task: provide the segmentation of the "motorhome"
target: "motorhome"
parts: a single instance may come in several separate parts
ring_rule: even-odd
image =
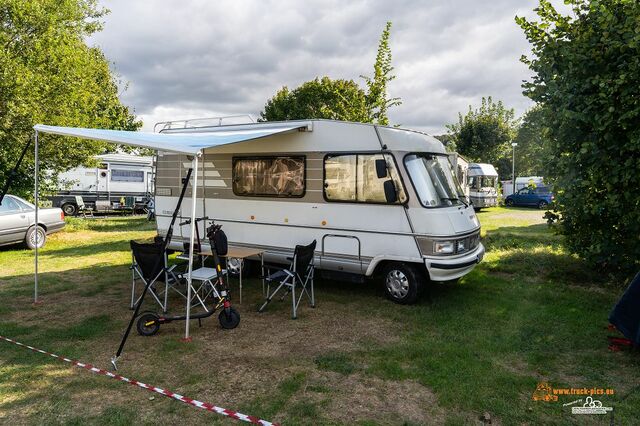
[[[285,122],[297,125],[298,129],[204,150],[197,169],[196,216],[208,218],[222,224],[231,245],[263,249],[265,262],[287,263],[296,245],[317,241],[316,269],[323,275],[337,279],[358,280],[375,276],[383,277],[387,296],[397,303],[413,303],[426,280],[441,281],[455,280],[470,272],[483,257],[484,248],[480,241],[480,225],[473,209],[466,201],[442,143],[426,133],[374,125],[326,120]],[[158,151],[155,194],[157,230],[160,235],[166,235],[181,188],[181,183],[192,163],[188,156]],[[162,133],[195,135],[216,132],[230,136],[235,131],[261,131],[284,123],[255,123],[251,124],[174,128],[164,125]],[[190,235],[190,224],[175,227],[170,246],[173,250],[182,250]],[[180,218],[190,217],[192,207],[187,203],[181,207]],[[203,221],[198,223],[200,236],[205,234]]]
[[[126,207],[130,209],[143,209],[152,197],[154,180],[153,157],[119,153],[98,155],[93,158],[99,163],[96,167],[78,167],[65,172],[59,175],[59,189],[54,196],[50,197],[54,207],[60,207],[68,215],[75,215],[78,211],[78,204],[76,196],[81,196],[86,207],[98,211],[108,211],[117,210],[125,207],[125,200],[130,199],[133,204]]]
[[[498,190],[497,191],[498,178],[498,174],[493,165],[484,163],[470,163],[468,170],[468,184],[470,201],[476,210],[487,207],[493,207],[497,206]]]

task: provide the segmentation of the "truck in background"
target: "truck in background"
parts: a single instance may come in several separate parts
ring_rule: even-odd
[[[86,208],[99,212],[116,211],[123,209],[137,211],[145,210],[154,193],[154,164],[153,157],[118,153],[99,155],[94,157],[99,163],[97,167],[77,167],[59,175],[60,189],[50,198],[54,207],[60,207],[66,215],[71,216],[76,215],[79,210],[76,196],[81,196]]]

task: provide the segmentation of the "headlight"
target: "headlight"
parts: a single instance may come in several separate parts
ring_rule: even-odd
[[[457,252],[460,253],[465,252],[467,249],[467,239],[462,240],[458,241],[457,246]]]
[[[453,254],[455,251],[455,243],[452,241],[436,241],[434,242],[433,251],[434,253],[447,254]]]

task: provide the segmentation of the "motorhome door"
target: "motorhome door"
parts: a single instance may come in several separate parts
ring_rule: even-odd
[[[326,234],[322,237],[321,244],[321,251],[320,264],[323,269],[352,273],[361,274],[363,268],[361,255],[362,253],[361,240],[357,237],[352,235],[338,234]]]
[[[105,163],[98,165],[97,175],[96,180],[97,178],[96,187],[96,192],[100,193],[104,193],[108,192],[108,186],[109,172],[108,167]]]

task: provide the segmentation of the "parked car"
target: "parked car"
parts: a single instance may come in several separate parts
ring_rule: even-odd
[[[506,197],[505,202],[506,206],[510,207],[515,206],[534,206],[540,209],[545,209],[553,201],[554,197],[548,187],[542,186],[538,186],[534,188],[527,187],[519,190],[517,192]]]
[[[60,208],[45,208],[39,209],[38,220],[38,226],[35,226],[35,206],[32,204],[18,197],[6,194],[0,206],[0,246],[5,245],[24,242],[29,249],[41,248],[44,244],[46,239],[46,235],[63,229],[65,225],[64,214]]]

